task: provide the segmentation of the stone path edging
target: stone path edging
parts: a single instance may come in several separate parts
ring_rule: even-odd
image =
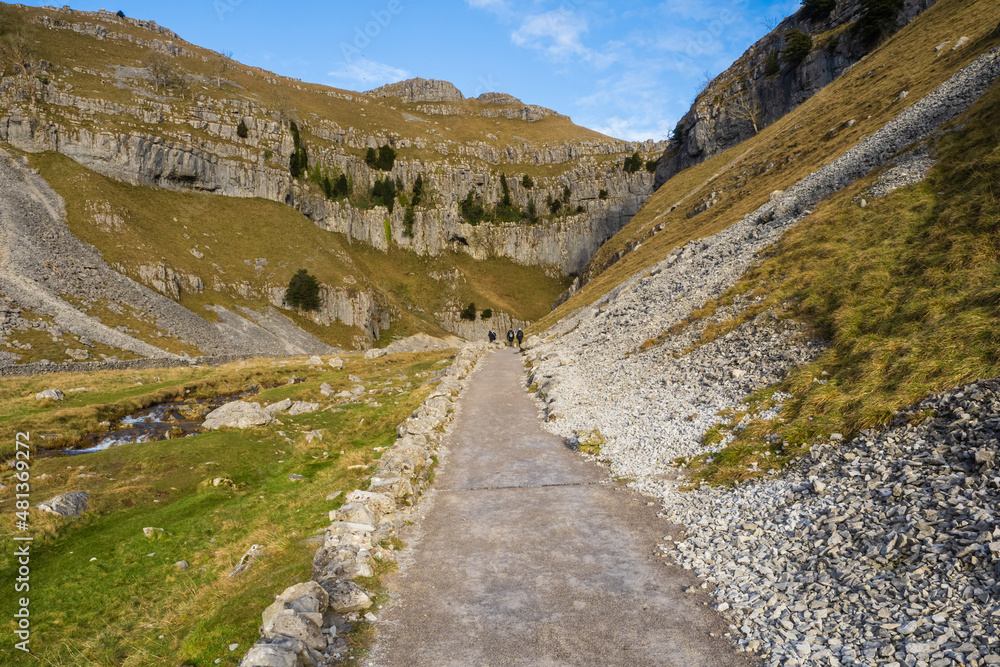
[[[398,440],[382,455],[367,491],[355,490],[348,494],[342,507],[330,512],[331,523],[325,533],[323,543],[314,556],[312,580],[289,586],[262,614],[261,637],[240,661],[241,667],[319,667],[336,651],[344,649],[337,644],[336,624],[357,619],[371,604],[369,593],[351,580],[355,577],[372,575],[372,559],[391,555],[378,544],[395,535],[429,483],[435,454],[455,413],[457,399],[477,362],[490,347],[483,343],[473,343],[462,348],[434,391],[397,429]]]

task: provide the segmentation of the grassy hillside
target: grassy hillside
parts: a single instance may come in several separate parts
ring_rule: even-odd
[[[942,0],[808,101],[754,137],[701,164],[685,170],[660,187],[628,225],[597,251],[585,275],[591,280],[576,294],[533,328],[539,332],[573,310],[594,301],[627,278],[665,258],[671,250],[690,241],[715,234],[767,202],[772,191],[783,190],[835,158],[880,127],[988,49],[1000,44],[1000,39],[993,32],[1000,18],[1000,7],[989,0]],[[935,51],[935,46],[949,40],[952,46],[963,35],[971,41],[959,50]],[[694,212],[714,191],[717,202],[705,211]]]
[[[141,385],[128,374],[107,372],[4,380],[0,394],[0,419],[4,433],[30,429],[32,444],[43,442],[42,434],[66,434],[92,419],[120,415],[122,407],[160,400],[238,391],[250,384],[281,382],[251,399],[268,403],[286,398],[330,402],[319,394],[319,383],[328,382],[338,391],[352,386],[349,373],[377,392],[370,400],[294,417],[280,416],[281,425],[242,431],[226,429],[185,438],[125,445],[81,456],[37,459],[31,465],[31,503],[81,489],[90,493],[90,510],[77,520],[32,513],[31,602],[31,656],[23,654],[6,641],[0,648],[0,663],[7,665],[234,665],[257,638],[261,612],[286,585],[309,579],[315,542],[329,522],[327,513],[343,503],[343,494],[367,484],[368,467],[396,438],[395,427],[432,391],[428,376],[443,367],[442,353],[392,356],[370,361],[348,356],[344,370],[318,370],[300,363],[277,365],[267,361],[209,369],[191,368],[140,372]],[[43,384],[67,389],[85,385],[88,391],[67,394],[65,405],[40,404],[28,395]],[[263,555],[247,572],[229,579],[228,574],[253,543],[264,547]],[[13,471],[0,472],[0,508],[13,513]],[[13,629],[14,596],[3,595],[0,607],[8,633]],[[0,553],[0,572],[9,573],[17,566],[10,550]],[[0,538],[11,545],[13,522],[4,522]],[[143,535],[144,526],[164,529],[151,539]],[[291,386],[284,384],[293,374],[304,381]],[[321,433],[322,439],[306,439],[309,431]],[[325,498],[336,491],[344,492],[332,502]],[[190,564],[185,570],[174,565],[183,559]],[[293,472],[306,479],[292,482]]]
[[[849,437],[866,428],[887,426],[897,411],[928,395],[971,381],[1000,375],[1000,201],[996,195],[1000,174],[1000,83],[932,144],[939,161],[925,182],[897,191],[862,208],[855,201],[874,178],[861,182],[823,203],[809,218],[787,232],[772,254],[720,299],[707,305],[691,323],[709,315],[741,293],[764,297],[737,319],[707,326],[700,342],[712,340],[769,308],[811,324],[814,334],[831,344],[818,360],[793,372],[786,381],[759,394],[750,405],[760,405],[775,389],[791,394],[778,418],[736,426],[743,414],[729,415],[728,423],[708,436],[736,433],[735,443],[706,466],[707,455],[691,461],[700,479],[730,481],[751,475],[745,466],[754,460],[762,470],[780,465],[835,431]],[[775,436],[782,445],[767,445],[766,437]]]

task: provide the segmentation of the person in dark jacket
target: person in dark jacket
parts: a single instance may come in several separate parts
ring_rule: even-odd
[[[496,339],[496,334],[494,331],[490,330],[488,334],[490,344],[495,343]]]
[[[516,333],[516,334],[517,343],[520,350],[522,343],[524,336],[523,331],[519,328]]]
[[[512,329],[508,329],[507,336],[508,346],[512,346],[513,345],[514,337],[514,332]]]

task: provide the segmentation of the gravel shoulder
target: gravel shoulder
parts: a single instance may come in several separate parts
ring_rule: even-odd
[[[395,602],[382,615],[370,665],[583,665],[606,664],[653,665],[758,665],[752,654],[737,652],[726,636],[730,628],[709,605],[711,599],[692,573],[666,561],[656,544],[675,530],[642,497],[607,479],[606,471],[566,448],[561,439],[541,429],[537,406],[524,387],[521,357],[505,349],[485,358],[472,376],[446,444],[446,454],[434,487],[421,503],[423,519],[401,536],[412,545],[402,559],[402,570],[387,581]]]

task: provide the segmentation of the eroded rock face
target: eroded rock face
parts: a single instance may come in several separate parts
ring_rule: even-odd
[[[82,491],[78,491],[57,496],[47,501],[42,502],[35,506],[38,510],[45,512],[59,515],[65,517],[76,517],[81,515],[87,508],[89,497],[89,493]]]
[[[207,415],[202,427],[208,429],[216,429],[226,426],[236,428],[246,428],[269,425],[275,421],[272,413],[262,408],[259,403],[253,403],[241,401],[232,401],[214,410]]]
[[[404,81],[389,84],[365,93],[377,97],[398,97],[404,102],[438,102],[461,101],[465,99],[461,92],[452,84],[446,81],[430,79],[415,78]]]
[[[772,123],[800,105],[870,52],[850,30],[841,31],[836,42],[813,50],[799,65],[792,67],[783,64],[780,73],[769,77],[764,73],[765,63],[772,52],[783,48],[783,35],[794,28],[815,36],[856,20],[860,14],[859,0],[838,0],[828,20],[812,21],[803,17],[800,11],[785,19],[770,33],[751,46],[732,66],[714,79],[680,122],[656,170],[655,184],[657,188],[683,169],[698,164],[754,135],[753,123],[740,113],[736,100],[745,95],[747,100],[759,105],[758,129]],[[897,17],[896,28],[901,29],[921,13],[935,4],[936,0],[905,0]],[[744,93],[744,79],[748,83]]]

